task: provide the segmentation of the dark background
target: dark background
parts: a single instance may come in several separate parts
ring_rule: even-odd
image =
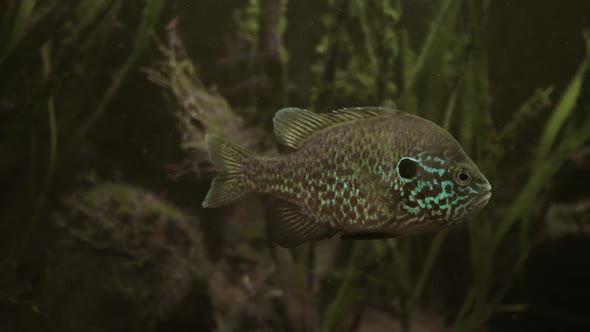
[[[51,5],[39,0],[34,11],[52,8],[47,15],[35,23],[17,46],[0,65],[0,318],[1,331],[137,331],[271,330],[300,331],[322,321],[322,311],[336,294],[336,284],[326,276],[312,292],[288,291],[287,275],[306,274],[300,270],[313,255],[302,249],[287,258],[265,241],[261,202],[253,198],[240,205],[206,212],[200,206],[213,174],[205,156],[180,146],[186,133],[177,121],[178,100],[167,90],[147,79],[145,68],[153,68],[164,59],[152,35],[104,109],[83,134],[79,131],[103,101],[118,69],[133,54],[135,34],[144,10],[145,2],[112,1],[113,20],[107,9],[71,43],[59,42],[71,34],[64,23],[72,18],[79,1]],[[284,47],[289,51],[287,106],[280,95],[282,68],[271,39],[258,34],[258,50],[237,34],[238,26],[234,12],[246,4],[236,0],[166,1],[153,30],[159,42],[168,46],[170,27],[174,25],[201,82],[213,96],[222,96],[242,123],[238,128],[251,138],[250,148],[267,153],[275,149],[270,131],[273,112],[285,106],[307,107],[311,102],[310,87],[315,83],[312,68],[317,59],[315,48],[325,32],[322,19],[331,8],[327,1],[288,1]],[[538,88],[554,86],[552,98],[554,105],[585,55],[582,31],[590,28],[590,1],[522,1],[491,1],[485,28],[492,115],[497,130],[509,123],[518,107]],[[504,331],[590,331],[587,300],[590,295],[590,270],[585,254],[590,251],[588,225],[585,230],[547,237],[531,250],[522,270],[513,275],[502,303],[524,305],[520,310],[495,312],[477,330]],[[543,233],[552,207],[586,206],[574,219],[589,225],[590,148],[588,143],[566,162],[546,188],[532,217],[537,233]],[[498,170],[498,202],[489,206],[499,215],[525,181],[523,156],[532,152],[551,112],[546,111],[520,128]],[[342,322],[351,331],[387,330],[402,319],[387,316],[397,308],[389,298],[375,296],[374,301],[364,300],[354,316]],[[436,1],[403,1],[403,14],[396,28],[409,30],[412,48],[419,49],[437,9]],[[443,294],[419,310],[414,319],[433,322],[429,330],[450,329],[462,296]],[[58,146],[54,171],[47,177],[49,136],[46,101],[54,98],[58,120]],[[326,250],[336,275],[341,274],[351,254],[350,245],[316,249],[315,265],[323,264],[316,251]],[[463,292],[452,269],[467,263],[465,256],[440,269],[431,285],[454,285]],[[443,248],[445,261],[468,246],[462,229],[453,233]],[[42,46],[51,39],[52,67],[48,80],[43,78]],[[244,290],[244,276],[250,276],[265,295]],[[0,4],[0,18],[12,22],[4,15],[18,6],[18,0]],[[511,273],[498,264],[496,284],[502,287]],[[87,199],[93,199],[90,213],[76,204]],[[353,106],[335,98],[322,105]],[[572,112],[572,117],[583,119],[588,107]],[[511,238],[503,243],[509,253],[516,242]],[[311,300],[319,312],[304,313]],[[109,33],[91,32],[102,26],[108,26]],[[587,102],[587,82],[580,103]],[[449,310],[441,314],[439,308],[449,304]],[[273,297],[281,289],[282,301]],[[206,130],[208,125],[198,124],[194,127]],[[261,1],[271,9],[273,1]],[[105,183],[125,186],[120,190]],[[92,222],[103,219],[98,227]]]

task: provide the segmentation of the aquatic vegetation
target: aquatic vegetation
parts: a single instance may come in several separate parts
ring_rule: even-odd
[[[485,174],[489,172],[493,185],[496,172],[503,156],[503,150],[507,140],[515,136],[526,121],[548,107],[548,96],[551,89],[540,90],[523,105],[503,130],[497,131],[491,119],[491,99],[488,85],[486,51],[480,41],[484,40],[487,3],[451,1],[443,2],[417,58],[411,50],[404,50],[404,44],[400,53],[407,54],[402,71],[411,73],[402,77],[400,96],[402,108],[442,120],[446,127],[457,132],[459,140],[468,151],[478,156],[476,160]],[[574,127],[570,115],[575,110],[582,83],[587,77],[587,61],[586,57],[553,112],[541,137],[541,143],[531,158],[532,162],[528,183],[524,186],[504,215],[488,210],[467,223],[471,258],[471,283],[455,319],[455,329],[459,331],[469,331],[485,322],[491,315],[506,287],[494,296],[492,290],[494,265],[499,253],[507,250],[501,245],[516,222],[520,225],[521,248],[513,264],[513,269],[518,269],[531,248],[530,237],[532,231],[529,227],[535,200],[542,194],[542,190],[568,158],[590,138],[589,116]],[[414,309],[420,299],[447,233],[440,233],[433,238],[425,256],[411,253],[411,242],[421,242],[421,239],[401,239],[393,259],[401,261],[395,273],[399,275],[402,304],[402,311]],[[350,263],[358,266],[349,268],[350,272],[345,275],[340,291],[327,309],[323,329],[328,332],[337,326],[354,304],[346,298],[359,299],[365,291],[358,290],[352,285],[361,283],[360,276],[353,271],[363,270],[364,260],[355,260],[357,251],[366,252],[366,244],[356,244]],[[455,27],[456,15],[465,15],[467,27]],[[464,75],[457,77],[455,71],[440,71],[445,65],[462,69]],[[419,260],[421,269],[414,270],[402,261]],[[436,110],[432,106],[446,104],[445,113]],[[561,143],[555,143],[557,132],[561,132]],[[402,280],[418,280],[413,286]],[[431,45],[434,39],[445,45]],[[387,241],[373,246],[388,246]],[[442,65],[439,59],[451,59]],[[450,62],[455,59],[466,59],[462,62]],[[354,71],[342,70],[351,75],[355,75]],[[449,50],[453,50],[455,54],[444,55]],[[570,121],[569,126],[564,126],[565,119]],[[451,31],[466,31],[467,35]],[[450,88],[448,82],[457,82]],[[405,311],[410,320],[411,312]],[[387,71],[386,66],[378,72]],[[463,102],[457,102],[458,95]]]
[[[500,126],[492,120],[493,101],[490,94],[486,40],[488,2],[450,0],[441,2],[426,35],[416,49],[412,34],[399,25],[403,13],[401,2],[374,1],[328,2],[323,19],[324,31],[318,41],[313,69],[315,83],[309,88],[311,109],[321,111],[352,105],[391,105],[392,99],[400,109],[421,115],[440,123],[457,137],[468,153],[473,155],[485,175],[490,174],[490,183],[495,183],[510,144],[517,139],[521,130],[551,107],[552,87],[538,89],[514,114],[509,123]],[[507,271],[519,271],[532,247],[527,239],[536,231],[526,227],[532,217],[534,200],[543,194],[543,189],[571,154],[588,140],[587,116],[575,127],[570,116],[581,105],[576,105],[582,83],[586,80],[585,60],[547,123],[548,130],[541,134],[543,143],[537,152],[531,154],[527,180],[506,209],[497,206],[471,218],[462,234],[467,237],[470,249],[462,254],[469,263],[457,275],[467,275],[464,289],[450,296],[457,305],[445,307],[445,314],[452,317],[455,331],[468,331],[485,324],[501,301],[510,284],[498,288],[493,272],[501,255],[502,264]],[[373,291],[393,299],[403,327],[409,329],[419,308],[441,295],[441,290],[432,284],[433,277],[443,272],[445,263],[458,258],[441,256],[450,232],[443,231],[431,237],[396,239],[353,243],[345,267],[336,269],[330,276],[341,281],[338,289],[330,295],[320,322],[322,331],[333,331],[350,322],[350,317]],[[251,23],[241,28],[243,32],[262,29],[254,18],[265,14],[254,0],[241,13],[251,13]],[[520,250],[515,253],[505,239],[517,235],[521,238]],[[254,98],[245,108],[266,113]],[[565,144],[556,143],[557,137]]]
[[[493,66],[495,46],[490,43],[490,22],[494,19],[490,1],[448,0],[433,2],[398,0],[334,0],[312,1],[260,0],[217,2],[90,0],[67,1],[7,0],[0,5],[0,173],[0,197],[0,317],[0,330],[15,330],[20,322],[46,327],[47,322],[75,323],[68,315],[104,329],[111,299],[133,312],[127,326],[134,331],[181,330],[175,322],[193,327],[235,330],[239,327],[278,331],[353,330],[380,314],[388,324],[409,332],[431,324],[453,331],[473,331],[489,325],[499,311],[517,314],[530,310],[525,296],[512,296],[528,287],[521,278],[529,255],[546,241],[567,236],[588,236],[588,200],[573,192],[574,202],[556,202],[554,190],[572,163],[572,156],[590,141],[590,106],[588,102],[590,51],[588,32],[576,40],[588,49],[564,86],[551,74],[535,88],[519,96],[516,107],[504,108]],[[218,210],[202,210],[200,204],[215,173],[207,155],[206,133],[223,137],[261,155],[275,155],[286,148],[274,144],[271,119],[281,107],[298,107],[321,113],[340,108],[368,106],[395,108],[434,121],[454,136],[494,187],[494,195],[488,207],[459,226],[430,235],[370,241],[343,241],[333,238],[288,250],[270,244],[265,233],[265,205],[273,205],[255,198]],[[87,174],[95,174],[104,181],[89,180]]]
[[[10,105],[6,111],[14,120],[6,133],[15,147],[19,146],[24,153],[20,156],[27,166],[17,171],[27,180],[22,183],[14,183],[15,187],[23,186],[26,190],[19,190],[13,198],[17,205],[34,202],[31,215],[28,208],[18,212],[27,214],[27,227],[15,231],[27,234],[16,247],[26,247],[29,238],[43,212],[56,177],[61,177],[64,173],[56,174],[57,170],[63,171],[62,164],[68,162],[73,152],[80,151],[89,130],[112,101],[126,76],[137,64],[152,38],[152,33],[164,1],[152,0],[146,2],[137,32],[131,39],[131,51],[122,64],[115,63],[112,78],[108,78],[98,64],[113,56],[114,49],[105,48],[105,41],[116,40],[115,22],[123,15],[126,8],[120,1],[113,0],[72,2],[65,5],[55,1],[9,1],[6,12],[2,16],[0,39],[0,70],[6,79],[1,80],[3,105]],[[22,67],[17,64],[24,59],[30,60],[31,66]],[[2,219],[13,220],[23,217],[12,215]],[[29,49],[34,49],[36,53],[32,55]],[[44,31],[47,26],[51,27],[50,31]],[[21,79],[28,76],[31,81]]]
[[[163,1],[132,4],[114,0],[86,1],[3,1],[1,5],[0,22],[0,101],[0,149],[3,163],[0,172],[4,188],[0,193],[2,204],[0,211],[1,242],[0,268],[8,274],[1,280],[2,289],[11,290],[0,297],[2,304],[16,303],[24,308],[34,308],[35,294],[25,291],[31,285],[28,276],[11,277],[23,266],[38,275],[43,273],[47,242],[53,226],[51,216],[65,189],[76,182],[77,164],[88,155],[90,129],[109,106],[120,89],[125,76],[137,66],[152,37],[151,33]],[[138,34],[129,39],[136,50],[128,56],[118,57],[120,51],[113,45],[127,45],[127,36],[117,32],[117,22],[135,8],[145,9]],[[42,313],[29,309],[24,316],[35,325]],[[129,17],[124,20],[131,26],[136,26],[135,18]],[[110,74],[118,67],[118,73],[112,81]]]
[[[21,42],[28,32],[37,17],[33,17],[33,10],[35,6],[35,0],[18,1],[11,1],[7,4],[7,8],[2,19],[2,23],[0,26],[0,37],[3,42],[0,48],[0,64],[8,57]]]
[[[341,106],[362,105],[379,105],[382,101],[396,97],[399,89],[399,81],[395,79],[395,66],[405,54],[401,48],[399,34],[393,27],[398,23],[400,15],[400,1],[347,1],[327,1],[329,9],[322,19],[325,31],[316,48],[318,56],[313,66],[315,83],[311,88],[311,110],[323,110],[337,108],[333,99],[336,92]]]
[[[206,159],[207,151],[205,141],[205,133],[215,133],[229,136],[233,140],[242,142],[247,146],[254,146],[257,142],[259,133],[246,125],[244,119],[235,113],[226,100],[217,92],[204,86],[199,77],[194,65],[187,57],[186,51],[180,41],[176,26],[169,27],[170,47],[159,43],[159,49],[164,59],[152,67],[142,69],[149,80],[163,88],[173,96],[175,101],[179,106],[175,111],[178,129],[181,134],[181,147],[189,151],[198,152],[200,160]],[[198,163],[200,161],[195,159],[194,162]]]
[[[150,41],[153,37],[153,30],[158,21],[160,13],[164,4],[164,0],[151,0],[147,1],[136,33],[133,39],[132,51],[126,60],[114,73],[108,87],[96,109],[85,122],[78,135],[82,137],[85,136],[87,130],[94,125],[94,123],[111,101],[116,92],[118,91],[126,75],[136,66],[138,61],[148,46]]]

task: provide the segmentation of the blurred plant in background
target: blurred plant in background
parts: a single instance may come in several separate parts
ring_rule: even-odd
[[[0,307],[25,312],[47,326],[59,326],[54,319],[68,320],[68,314],[117,323],[99,311],[116,302],[136,308],[136,330],[164,330],[174,327],[211,328],[213,315],[217,329],[312,331],[368,330],[376,320],[403,331],[434,330],[472,331],[484,328],[496,312],[523,312],[527,303],[506,303],[505,296],[517,280],[532,249],[544,240],[544,226],[535,223],[549,205],[547,195],[559,172],[590,139],[590,104],[585,92],[589,87],[590,37],[585,33],[586,53],[567,85],[556,95],[554,86],[541,86],[515,110],[507,112],[510,122],[498,121],[489,74],[489,1],[442,0],[427,11],[432,16],[417,24],[408,17],[415,3],[399,0],[325,0],[304,5],[284,0],[193,2],[193,12],[211,13],[211,22],[192,21],[184,12],[186,2],[99,0],[55,1],[7,0],[0,15],[0,178],[2,182],[0,223]],[[374,241],[342,242],[335,239],[288,251],[267,243],[264,234],[264,204],[254,198],[225,211],[201,211],[200,202],[212,175],[203,139],[206,132],[216,132],[262,153],[276,153],[270,126],[275,111],[286,106],[302,106],[322,113],[342,106],[389,105],[430,119],[449,129],[495,187],[493,201],[485,211],[452,230],[418,237]],[[76,308],[51,308],[54,297],[39,294],[57,295],[65,279],[83,283],[84,267],[72,268],[69,257],[106,266],[94,276],[104,288],[96,295],[98,306],[81,315]],[[218,49],[192,49],[193,38],[214,39]],[[177,290],[161,280],[167,275],[181,276],[183,286]],[[153,310],[162,315],[142,327],[142,315]],[[167,308],[149,305],[154,296],[165,296]],[[131,254],[106,259],[128,247],[135,248]],[[583,219],[586,203],[574,205],[581,211],[574,219]],[[178,229],[189,235],[177,247]],[[142,236],[151,240],[143,247],[134,247]],[[551,221],[566,212],[553,207]],[[145,192],[124,182],[130,182],[158,193]],[[524,140],[528,150],[513,156]],[[145,291],[133,285],[134,278],[140,279]],[[573,232],[588,232],[583,224]],[[105,185],[95,178],[112,179]],[[199,322],[192,324],[191,309]],[[148,290],[151,281],[160,285]],[[134,239],[121,242],[121,235]],[[120,210],[132,206],[133,212]]]
[[[121,1],[112,0],[90,1],[75,1],[64,5],[54,1],[20,1],[9,1],[3,14],[1,37],[0,62],[3,77],[2,84],[2,116],[6,125],[4,136],[12,141],[5,146],[16,149],[18,165],[5,166],[7,173],[14,172],[26,179],[24,183],[13,183],[12,193],[3,197],[4,201],[21,202],[34,205],[24,209],[2,210],[3,213],[26,213],[28,219],[24,237],[25,243],[40,216],[58,172],[68,171],[68,167],[60,167],[76,158],[83,148],[87,133],[111,102],[127,76],[134,68],[153,37],[152,33],[162,9],[163,1],[155,0],[146,1],[143,8],[133,5],[126,9]],[[129,17],[130,26],[121,26],[117,24],[126,11],[140,10],[143,14],[139,18]],[[127,40],[117,30],[129,30],[131,39]],[[20,217],[2,215],[3,220]],[[126,55],[122,60],[118,59],[122,53]]]
[[[452,131],[497,189],[502,187],[496,170],[501,170],[505,151],[511,140],[519,140],[519,131],[543,111],[550,108],[551,87],[539,90],[514,113],[512,121],[500,128],[492,122],[491,99],[489,86],[486,26],[489,1],[441,1],[429,31],[417,53],[409,45],[410,34],[401,28],[382,31],[384,27],[393,27],[401,14],[401,3],[351,1],[344,13],[337,13],[342,3],[332,2],[333,14],[326,17],[327,33],[318,47],[320,58],[316,67],[317,83],[315,96],[325,104],[340,105],[348,100],[360,100],[362,104],[378,104],[389,98],[397,100],[400,109],[432,119]],[[519,271],[531,248],[536,230],[530,226],[536,204],[553,177],[572,155],[590,139],[590,116],[573,117],[574,111],[587,114],[589,105],[578,104],[583,83],[587,82],[590,57],[590,38],[585,34],[587,48],[585,57],[553,109],[539,138],[539,144],[528,157],[529,164],[524,185],[508,198],[511,202],[506,208],[496,205],[467,222],[469,249],[460,254],[469,255],[470,271],[454,271],[460,275],[468,273],[466,288],[461,290],[462,304],[453,315],[454,331],[470,331],[482,327],[498,307],[513,275],[507,276],[495,270],[501,256],[503,271]],[[354,286],[368,282],[360,272],[372,264],[366,257],[377,259],[378,272],[371,274],[370,279],[379,284],[378,290],[391,287],[391,298],[398,298],[402,324],[409,331],[413,316],[426,292],[432,300],[439,286],[429,283],[436,260],[457,259],[457,257],[439,257],[440,252],[448,232],[444,231],[430,239],[414,238],[355,244],[350,262],[338,293],[328,307],[323,326],[324,331],[336,330],[362,297],[368,296],[368,289]],[[519,251],[514,251],[514,243],[518,243]],[[327,63],[337,64],[328,69]],[[394,50],[389,55],[383,50]],[[512,238],[518,234],[518,242]],[[517,225],[517,230],[510,232]]]
[[[0,118],[2,141],[0,145],[0,176],[2,183],[0,218],[0,267],[3,272],[0,280],[3,290],[0,300],[28,313],[32,312],[35,319],[43,317],[42,310],[33,305],[36,295],[33,291],[43,271],[47,251],[52,241],[52,225],[50,217],[80,175],[81,165],[96,162],[90,152],[96,147],[88,143],[88,132],[111,104],[127,78],[132,73],[154,37],[153,32],[163,7],[163,1],[157,0],[130,3],[116,0],[44,1],[24,0],[2,2],[0,16]],[[2,325],[2,329],[11,330],[18,327]]]

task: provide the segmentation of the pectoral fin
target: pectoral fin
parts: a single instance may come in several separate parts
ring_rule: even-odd
[[[268,234],[270,239],[279,245],[286,248],[292,248],[309,241],[314,241],[333,236],[337,231],[330,227],[319,224],[303,214],[300,207],[296,205],[283,200],[273,200],[271,210],[267,224]]]
[[[354,165],[353,167],[355,179],[358,179],[361,184],[362,188],[370,197],[369,199],[375,204],[382,206],[395,206],[395,204],[401,200],[400,194],[396,192],[377,174],[366,167],[358,165]]]

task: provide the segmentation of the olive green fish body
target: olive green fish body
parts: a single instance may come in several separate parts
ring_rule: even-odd
[[[490,187],[485,178],[451,135],[435,124],[425,119],[394,110],[375,108],[344,109],[325,115],[298,109],[286,109],[279,111],[275,117],[275,132],[278,142],[295,150],[291,154],[275,157],[257,157],[216,137],[208,136],[211,158],[221,174],[213,181],[231,182],[231,186],[213,184],[203,206],[218,206],[234,200],[247,192],[267,194],[279,199],[277,221],[270,221],[271,237],[281,245],[290,247],[308,241],[333,235],[337,231],[349,235],[378,234],[388,236],[398,236],[443,228],[482,207],[489,198]],[[469,184],[457,183],[457,174],[463,172],[469,176]]]

